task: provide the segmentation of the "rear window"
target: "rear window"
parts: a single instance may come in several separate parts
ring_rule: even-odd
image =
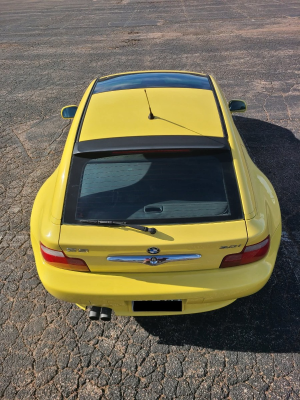
[[[104,220],[127,221],[138,223],[173,223],[218,221],[243,218],[230,151],[210,152],[186,151],[188,152],[168,152],[121,154],[91,155],[77,155],[73,157],[67,192],[64,213],[64,223],[79,224],[81,220]]]

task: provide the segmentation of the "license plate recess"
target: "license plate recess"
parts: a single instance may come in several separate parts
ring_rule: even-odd
[[[132,308],[134,312],[181,312],[182,310],[182,300],[153,300],[149,301],[133,301],[132,304]]]

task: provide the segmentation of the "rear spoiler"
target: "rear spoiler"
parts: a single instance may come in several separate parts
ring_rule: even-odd
[[[77,142],[75,144],[73,152],[74,155],[79,154],[101,152],[146,150],[158,150],[181,149],[191,149],[195,150],[199,149],[214,150],[224,150],[230,148],[227,138],[223,137],[211,137],[192,135],[153,135],[151,136],[141,136],[119,137],[100,139]]]

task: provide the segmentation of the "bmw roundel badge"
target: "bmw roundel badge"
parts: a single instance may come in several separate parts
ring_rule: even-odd
[[[149,249],[147,250],[149,254],[158,254],[160,251],[160,249],[155,247],[149,247],[151,248],[147,248]]]

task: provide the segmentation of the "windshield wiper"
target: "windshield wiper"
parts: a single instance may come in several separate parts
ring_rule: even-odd
[[[157,230],[154,228],[150,228],[143,226],[139,225],[129,224],[126,222],[111,221],[99,220],[79,220],[79,222],[84,223],[92,224],[96,225],[117,226],[125,226],[138,230],[145,232],[149,232],[151,234],[155,234]]]

